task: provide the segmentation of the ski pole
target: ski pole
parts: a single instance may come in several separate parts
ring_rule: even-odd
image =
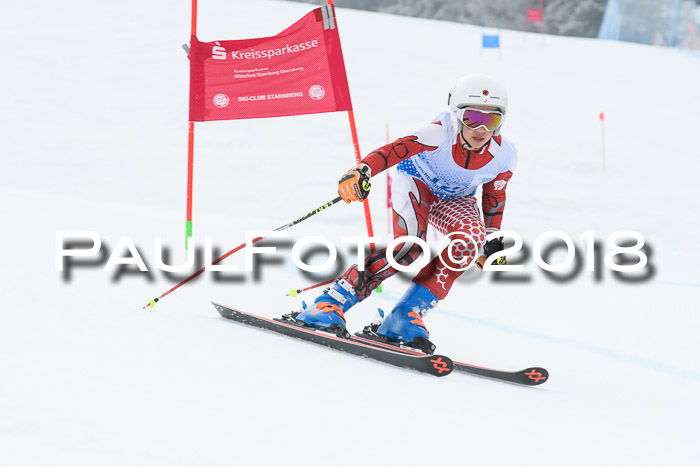
[[[275,231],[280,231],[285,230],[299,223],[304,221],[314,215],[337,203],[343,199],[339,196],[334,199],[321,206],[299,218],[274,230]],[[149,308],[153,308],[157,302],[172,292],[190,281],[204,272],[207,266],[205,266],[158,297],[149,301],[142,309]],[[210,263],[214,265],[219,263],[234,253],[242,249],[247,245],[243,243],[223,255]],[[250,242],[252,244],[264,239],[264,237],[257,237]]]
[[[335,279],[331,279],[331,280],[326,281],[306,287],[307,288],[296,289],[292,289],[285,295],[287,296],[296,297],[298,294],[303,292],[309,290],[328,284],[335,281]]]

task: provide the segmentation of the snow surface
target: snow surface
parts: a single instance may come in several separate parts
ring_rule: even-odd
[[[584,253],[581,233],[592,230],[601,243],[616,230],[638,230],[652,249],[650,278],[635,284],[618,280],[607,270],[575,273],[564,283],[547,278],[528,255],[524,282],[504,283],[477,271],[467,273],[426,321],[439,351],[463,362],[514,370],[537,364],[550,370],[551,380],[538,388],[526,388],[458,374],[433,378],[224,321],[209,303],[213,300],[272,317],[299,305],[284,292],[311,284],[289,261],[289,245],[280,249],[279,264],[264,264],[258,278],[238,274],[238,281],[216,282],[208,275],[170,294],[151,311],[140,307],[175,284],[154,267],[154,237],[161,236],[177,261],[183,258],[189,63],[179,45],[189,40],[189,1],[111,2],[33,0],[6,5],[0,20],[3,53],[0,182],[3,254],[0,272],[0,464],[7,466],[380,465],[700,465],[700,339],[698,256],[700,198],[693,174],[699,171],[698,117],[700,60],[677,51],[631,44],[502,31],[503,54],[480,51],[480,27],[339,9],[338,20],[363,155],[384,143],[387,123],[393,138],[424,123],[443,110],[448,90],[459,76],[476,70],[501,76],[512,100],[504,132],[520,149],[520,164],[510,185],[504,227],[520,233],[530,248],[538,236],[552,229],[568,233]],[[245,230],[276,228],[333,198],[337,178],[355,161],[346,113],[197,124],[194,211],[195,236],[211,236],[222,253],[244,241]],[[310,5],[272,1],[200,1],[198,30],[201,41],[275,35],[311,9]],[[131,237],[154,272],[117,275],[98,266],[74,268],[69,281],[54,268],[57,230],[97,231],[110,253],[122,236]],[[327,236],[339,245],[341,235],[365,235],[361,206],[341,204],[289,230],[290,241],[314,234]],[[389,310],[408,283],[397,276],[384,284],[384,289],[348,314],[349,328],[355,331],[372,319],[377,307]],[[376,232],[387,239],[384,174],[375,178],[371,200]],[[607,171],[602,172],[600,111],[606,114]],[[243,265],[242,251],[225,263]]]

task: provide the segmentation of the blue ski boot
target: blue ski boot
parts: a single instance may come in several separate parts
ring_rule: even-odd
[[[346,324],[344,313],[359,301],[355,291],[352,285],[344,279],[339,279],[330,287],[324,290],[322,294],[316,298],[312,306],[304,309],[293,318],[315,328],[333,330],[340,326],[345,330]]]
[[[395,341],[400,341],[412,344],[416,347],[427,351],[434,350],[434,346],[428,339],[429,334],[422,320],[426,316],[428,311],[437,305],[438,300],[427,288],[413,282],[404,295],[395,306],[376,331],[377,334]]]

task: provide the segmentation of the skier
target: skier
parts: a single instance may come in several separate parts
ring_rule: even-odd
[[[500,229],[506,196],[506,187],[517,161],[517,152],[513,144],[499,135],[507,112],[507,96],[505,88],[497,79],[481,74],[470,74],[458,79],[448,99],[449,111],[443,112],[431,123],[372,152],[340,178],[338,192],[345,202],[362,201],[369,194],[369,178],[397,164],[398,174],[392,184],[393,226],[395,237],[412,236],[425,240],[428,222],[444,235],[450,235],[452,242],[436,257],[420,270],[403,296],[374,332],[384,340],[410,343],[419,349],[431,345],[427,329],[422,319],[438,302],[446,297],[455,280],[483,247],[483,255],[477,259],[477,266],[483,267],[483,259],[504,249],[501,237],[485,243],[485,236]],[[385,249],[366,257],[363,272],[354,264],[315,300],[313,305],[301,311],[295,319],[315,328],[330,329],[346,325],[344,314],[353,306],[368,297],[381,282],[397,272],[387,261]],[[419,257],[422,251],[419,245],[407,242],[394,248],[393,257],[399,265],[409,265]],[[476,189],[482,185],[483,221],[474,196]],[[496,264],[505,264],[505,257],[500,257]]]

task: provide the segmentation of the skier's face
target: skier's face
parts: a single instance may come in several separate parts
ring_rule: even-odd
[[[475,129],[471,129],[463,125],[461,134],[462,138],[468,143],[472,150],[478,150],[482,148],[490,139],[493,135],[493,131],[489,131],[482,127]]]

